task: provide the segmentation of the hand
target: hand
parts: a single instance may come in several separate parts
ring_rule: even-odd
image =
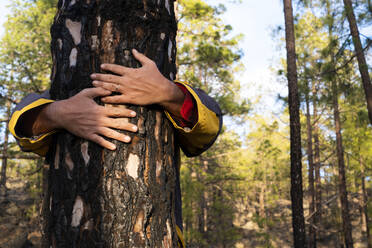
[[[50,129],[58,129],[62,128],[77,136],[94,142],[110,150],[115,150],[116,148],[114,144],[106,140],[102,136],[118,140],[124,142],[130,142],[130,137],[113,130],[113,128],[132,132],[136,132],[138,130],[137,126],[128,122],[126,118],[135,116],[137,114],[134,111],[120,107],[109,106],[99,106],[93,99],[97,97],[108,96],[112,92],[101,88],[91,88],[82,90],[82,91],[69,99],[57,101],[48,105],[42,112],[42,116],[48,120],[51,126]],[[41,121],[37,123],[43,123],[46,121]]]
[[[159,71],[155,63],[155,62],[133,49],[133,56],[142,64],[142,68],[130,68],[118,65],[110,64],[102,64],[101,68],[105,70],[110,71],[120,76],[109,74],[92,74],[93,84],[94,86],[103,88],[110,91],[121,93],[120,95],[108,96],[101,99],[104,103],[145,105],[158,104],[164,107],[168,111],[177,116],[181,116],[180,113],[184,99],[184,94],[175,84],[164,77]]]

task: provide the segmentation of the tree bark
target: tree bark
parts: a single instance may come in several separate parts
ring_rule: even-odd
[[[309,222],[309,226],[308,247],[311,248],[316,248],[316,232],[314,220],[315,210],[315,199],[314,176],[314,168],[313,153],[312,130],[310,110],[310,103],[309,94],[310,88],[307,83],[307,90],[305,98],[306,102],[306,111],[307,133],[307,152],[308,166],[309,172],[308,170],[309,193],[309,216],[310,214]]]
[[[365,170],[364,165],[362,159],[362,157],[360,157],[359,162],[361,169],[361,195],[362,197],[360,207],[361,207],[362,227],[366,233],[367,242],[367,246],[368,248],[372,248],[372,238],[369,232],[369,228],[368,203],[368,197],[367,192],[365,186]]]
[[[351,0],[343,0],[346,14],[348,20],[353,42],[358,63],[359,69],[361,76],[367,104],[368,114],[371,125],[372,123],[372,86],[371,81],[368,70],[368,65],[367,65],[360,38],[355,16],[354,13]]]
[[[177,241],[175,215],[175,191],[178,166],[179,150],[174,138],[173,128],[159,107],[116,106],[120,108],[128,107],[137,112],[137,116],[133,121],[140,127],[137,134],[126,133],[132,137],[132,142],[128,144],[116,142],[117,150],[112,152],[65,132],[57,134],[47,156],[50,167],[48,193],[50,197],[50,211],[46,233],[49,247],[177,247]],[[168,78],[173,80],[176,74],[175,60],[176,50],[175,38],[177,29],[172,1],[168,0],[155,1],[151,0],[59,0],[58,11],[51,29],[52,41],[51,47],[54,64],[52,75],[52,84],[50,92],[53,99],[65,99],[74,95],[85,88],[91,87],[90,73],[100,72],[100,63],[115,63],[130,67],[141,66],[131,55],[131,49],[135,48],[155,61],[160,71]]]
[[[292,1],[290,0],[284,0],[285,27],[286,35],[287,63],[287,72],[289,95],[288,100],[289,104],[290,122],[290,138],[291,174],[291,190],[292,212],[292,220],[294,243],[294,247],[299,247],[303,248],[307,246],[305,236],[305,228],[303,210],[303,191],[302,186],[301,139],[299,107],[299,101],[297,79],[295,43],[293,18]]]
[[[317,106],[317,88],[315,83],[314,81],[312,86],[313,98],[313,116],[314,122],[313,126],[314,140],[314,156],[315,178],[315,198],[316,212],[314,215],[314,223],[316,226],[319,222],[320,223],[322,212],[321,188],[320,163],[320,152],[319,131],[318,119]],[[318,232],[317,234],[319,235],[322,233]]]
[[[338,88],[337,84],[333,78],[332,85],[333,102],[334,116],[335,127],[336,139],[336,145],[338,165],[339,193],[340,200],[341,204],[342,220],[343,232],[344,240],[344,244],[346,248],[353,248],[352,230],[349,212],[349,208],[346,183],[346,179],[345,166],[343,145],[342,143],[341,124],[339,111],[338,96]]]
[[[9,123],[7,120],[4,135],[4,137],[2,153],[5,156],[2,156],[1,178],[0,183],[0,188],[1,186],[5,189],[5,193],[7,190],[6,183],[7,179],[6,174],[8,158],[8,146],[9,134],[9,130],[8,125],[9,127]],[[7,117],[5,118],[9,119],[11,112],[11,105],[9,101],[6,101],[6,111]]]
[[[203,192],[198,192],[200,193],[200,197],[198,200],[198,229],[197,229],[200,235],[204,238],[206,234],[206,229],[207,209],[207,201],[206,192],[204,189]],[[206,173],[207,169],[207,165],[208,161],[204,160],[200,155],[199,159],[200,165],[199,165],[202,172],[197,173],[197,180],[200,182],[205,182],[205,181],[204,177],[203,179],[201,173]]]

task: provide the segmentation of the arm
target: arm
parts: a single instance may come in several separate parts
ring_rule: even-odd
[[[218,104],[202,90],[195,89],[186,83],[178,82],[174,83],[165,78],[159,71],[155,63],[144,55],[133,49],[133,54],[137,60],[141,61],[142,67],[134,69],[112,64],[103,64],[102,69],[113,72],[118,75],[106,74],[93,74],[92,77],[94,86],[120,93],[119,95],[105,97],[101,100],[106,103],[125,104],[135,104],[140,105],[157,104],[163,107],[168,117],[177,131],[178,140],[182,149],[187,156],[194,156],[198,155],[210,147],[216,139],[222,126],[222,115]],[[185,94],[192,97],[194,117],[186,121],[189,125],[181,125],[179,122],[187,118],[184,113],[185,105]],[[187,92],[182,92],[183,87]]]
[[[197,115],[195,116],[190,116],[189,120],[193,123],[191,126],[185,126],[181,125],[175,120],[174,116],[166,111],[166,115],[176,129],[177,131],[177,139],[185,155],[189,157],[199,155],[213,145],[221,130],[223,121],[221,111],[217,102],[203,91],[199,89],[195,89],[185,82],[175,82],[186,88],[188,92],[191,96],[193,101],[193,109],[189,110],[190,115]],[[183,118],[186,118],[187,114],[182,113]],[[185,109],[184,105],[181,111]]]
[[[97,104],[93,99],[97,97],[110,95],[111,92],[98,88],[90,88],[82,91],[76,95],[68,99],[59,101],[54,101],[50,99],[49,92],[45,92],[43,95],[31,94],[22,100],[17,106],[11,117],[9,128],[12,133],[16,138],[22,150],[35,152],[40,155],[45,155],[48,149],[51,139],[51,135],[61,129],[65,129],[75,135],[97,143],[106,148],[113,150],[116,146],[102,137],[106,137],[116,139],[125,142],[129,142],[130,138],[125,135],[113,130],[113,128],[135,132],[138,128],[134,125],[128,122],[123,118],[133,117],[137,114],[131,110],[114,107],[110,105],[104,107]]]
[[[142,54],[133,51],[134,56],[144,65],[137,69],[108,64],[102,65],[103,69],[114,72],[120,76],[105,74],[92,74],[93,84],[98,88],[92,89],[86,89],[69,99],[53,102],[48,95],[39,105],[40,95],[31,101],[23,101],[17,107],[11,118],[10,130],[17,139],[24,151],[32,151],[42,155],[46,153],[50,139],[50,135],[54,133],[59,129],[64,129],[78,136],[95,142],[111,150],[115,149],[114,144],[105,140],[102,136],[125,142],[131,141],[128,137],[113,130],[113,128],[135,132],[138,128],[132,124],[128,124],[122,117],[134,117],[136,113],[109,105],[104,107],[96,104],[93,99],[97,97],[102,97],[102,101],[109,104],[134,104],[141,105],[158,104],[162,106],[166,112],[167,116],[172,122],[177,131],[181,147],[187,156],[196,156],[211,146],[218,134],[223,121],[218,106],[213,99],[200,90],[193,89],[185,83],[173,83],[161,75],[154,62]],[[179,123],[186,119],[184,113],[185,95],[192,99],[194,117],[186,120],[187,126]],[[113,90],[122,94],[108,97]],[[180,90],[185,88],[187,92]]]

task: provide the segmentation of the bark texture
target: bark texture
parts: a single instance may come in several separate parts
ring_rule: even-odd
[[[372,123],[372,86],[371,81],[368,70],[368,65],[367,65],[360,38],[355,16],[353,9],[351,0],[343,0],[345,8],[346,15],[349,23],[350,30],[352,37],[356,55],[357,55],[357,58],[359,69],[361,76],[367,104],[368,114],[371,125]]]
[[[317,91],[318,93],[317,87],[315,82],[314,81],[312,86],[313,98],[313,116],[314,122],[313,126],[314,146],[314,151],[313,155],[314,155],[313,161],[314,159],[315,175],[315,207],[316,211],[314,215],[314,225],[317,226],[319,222],[320,223],[322,211],[321,188],[320,163],[320,149],[319,132],[317,102]],[[320,236],[321,232],[317,232],[318,236]]]
[[[334,118],[335,122],[336,144],[337,157],[338,163],[339,195],[341,204],[342,220],[343,231],[344,245],[347,248],[353,248],[352,230],[350,217],[349,212],[348,196],[346,184],[346,175],[345,168],[344,153],[342,141],[341,126],[338,99],[338,90],[337,83],[334,79],[332,82],[333,100]]]
[[[0,184],[0,187],[3,187],[4,189],[5,194],[7,194],[7,189],[6,184],[7,178],[6,173],[8,161],[8,146],[9,134],[9,130],[8,125],[9,127],[9,121],[6,122],[3,144],[2,155],[3,153],[2,160]],[[7,101],[6,103],[7,111],[6,109],[7,119],[9,119],[11,112],[11,105],[9,101]]]
[[[313,148],[313,140],[312,142],[313,131],[311,123],[310,107],[310,103],[309,90],[310,92],[309,84],[307,84],[308,93],[307,91],[305,98],[306,104],[306,112],[307,134],[307,148],[308,170],[309,196],[309,224],[308,247],[311,248],[316,248],[316,230],[314,222],[315,208],[315,196],[314,175],[314,171]]]
[[[359,162],[361,170],[361,200],[360,204],[362,221],[361,220],[362,225],[362,229],[366,234],[367,242],[367,246],[368,248],[372,248],[372,238],[370,234],[369,224],[368,205],[368,194],[366,190],[365,179],[366,178],[365,173],[365,166],[363,162],[362,157],[360,157]]]
[[[126,133],[133,138],[130,144],[116,143],[118,149],[113,152],[101,149],[98,145],[86,141],[65,132],[57,135],[48,154],[48,160],[50,167],[48,190],[50,209],[43,212],[49,215],[45,232],[45,247],[177,247],[176,225],[174,212],[177,158],[173,129],[162,110],[155,106],[146,107],[132,106],[116,106],[120,108],[129,107],[137,112],[137,117],[131,121],[138,124],[139,130],[137,134]],[[87,87],[92,87],[90,73],[100,72],[100,63],[115,63],[130,67],[141,66],[132,56],[131,49],[135,48],[155,61],[160,71],[168,78],[173,80],[176,74],[175,60],[176,48],[175,39],[177,30],[172,0],[59,0],[58,11],[51,29],[52,39],[51,47],[54,64],[52,75],[51,95],[53,99],[64,99],[72,96]]]
[[[303,191],[302,186],[301,139],[299,107],[299,102],[297,78],[295,43],[292,2],[291,0],[284,0],[285,29],[286,35],[287,63],[287,71],[289,98],[288,96],[290,119],[290,142],[291,170],[291,190],[292,212],[292,221],[294,241],[294,247],[302,248],[307,247],[305,235],[305,228],[303,210]]]

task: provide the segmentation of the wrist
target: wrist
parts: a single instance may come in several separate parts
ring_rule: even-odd
[[[182,106],[185,96],[181,89],[174,83],[171,81],[166,79],[167,82],[166,83],[167,87],[165,87],[163,94],[164,95],[163,100],[159,105],[166,106],[170,104],[181,104]]]
[[[167,81],[167,86],[164,91],[164,95],[163,99],[164,99],[160,104],[163,108],[172,114],[176,116],[181,116],[180,112],[185,98],[185,95],[179,87],[174,83],[173,82],[166,79]]]
[[[39,114],[33,125],[32,130],[33,135],[39,135],[41,134],[50,132],[54,130],[62,128],[59,122],[57,117],[61,117],[60,110],[61,101],[57,101],[46,105],[41,109]]]

